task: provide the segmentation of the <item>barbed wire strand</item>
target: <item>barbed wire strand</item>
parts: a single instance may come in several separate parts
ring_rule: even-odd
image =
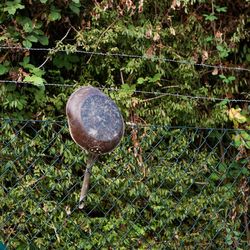
[[[143,124],[139,123],[125,122],[125,124],[127,127],[136,128],[159,128],[178,129],[191,129],[208,130],[227,131],[250,131],[250,129],[236,128],[229,128],[209,127],[192,126],[180,125],[174,125],[150,124]],[[63,124],[67,122],[67,120],[51,120],[47,119],[41,120],[37,119],[20,119],[4,117],[0,117],[0,122],[1,120],[8,123],[15,122],[22,123],[20,122],[40,123],[56,123],[60,124],[63,123]]]
[[[8,50],[18,50],[39,51],[45,51],[50,52],[54,51],[58,52],[75,53],[80,53],[90,55],[105,56],[114,57],[131,58],[147,60],[154,60],[168,62],[182,64],[194,65],[197,66],[211,68],[223,69],[227,70],[244,71],[250,72],[250,69],[239,67],[233,67],[221,65],[214,65],[201,63],[197,63],[186,60],[178,60],[162,57],[153,56],[153,57],[132,54],[118,53],[101,52],[87,51],[77,49],[71,50],[52,48],[29,48],[13,46],[0,46],[0,51],[1,49]]]
[[[167,96],[169,96],[179,98],[187,98],[197,100],[199,99],[213,101],[217,101],[236,102],[245,102],[250,103],[250,100],[245,99],[241,99],[221,98],[217,97],[199,96],[193,96],[185,94],[173,93],[166,92],[152,91],[132,90],[128,90],[134,93],[146,94],[158,96],[154,98],[150,98],[143,100],[139,100],[142,102],[150,101],[157,98],[161,98]],[[4,83],[23,84],[29,84],[33,86],[38,86],[36,85],[35,85],[30,82],[21,81],[7,80],[0,80],[0,83]],[[58,84],[48,83],[44,83],[45,86],[49,86],[66,87],[76,87],[76,85],[70,84]],[[100,89],[104,90],[120,92],[126,90],[124,90],[120,88],[114,88],[101,86]]]
[[[76,85],[70,84],[62,84],[50,83],[46,83],[38,85],[33,84],[32,82],[22,81],[8,80],[4,80],[0,79],[0,83],[8,83],[12,84],[10,83],[17,84],[28,84],[30,85],[39,87],[44,85],[45,86],[50,86],[65,87],[73,87]]]

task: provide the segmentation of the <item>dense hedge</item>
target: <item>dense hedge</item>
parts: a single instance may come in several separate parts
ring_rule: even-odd
[[[239,190],[241,182],[248,173],[246,160],[237,161],[235,149],[229,145],[231,133],[222,133],[217,130],[200,130],[188,128],[146,127],[135,130],[144,137],[140,142],[142,162],[132,153],[135,149],[132,138],[126,137],[120,147],[110,156],[102,157],[93,169],[92,184],[84,211],[78,209],[78,201],[85,157],[69,138],[66,124],[46,121],[37,123],[25,122],[4,122],[4,131],[10,131],[4,135],[4,141],[8,142],[3,149],[4,165],[2,171],[2,184],[4,188],[1,193],[3,214],[1,220],[3,224],[3,239],[12,249],[31,247],[62,249],[90,249],[107,248],[124,249],[134,248],[146,249],[150,247],[154,249],[177,249],[182,246],[188,249],[206,247],[227,249],[231,244],[237,244],[239,248],[246,246],[245,229],[242,219],[245,212],[244,196]],[[22,131],[13,139],[13,130],[18,131],[22,126]],[[219,141],[223,146],[226,152],[220,153]]]
[[[249,129],[249,103],[177,97],[170,94],[237,99],[250,99],[249,71],[230,70],[219,66],[248,68],[250,63],[248,1],[238,0],[229,2],[196,0],[164,1],[149,0],[141,1],[109,0],[103,1],[55,0],[15,0],[0,2],[0,79],[13,82],[0,83],[2,118],[47,120],[43,122],[24,122],[1,120],[1,203],[3,208],[1,216],[1,240],[14,249],[33,248],[71,249],[80,248],[84,249],[103,248],[127,249],[131,248],[176,249],[183,247],[188,249],[209,247],[226,249],[232,247],[243,249],[247,247],[247,240],[245,222],[247,189],[245,184],[247,179],[250,142],[248,131],[232,132],[174,128],[168,126],[190,126]],[[100,88],[117,102],[126,121],[139,126],[138,130],[128,127],[121,147],[111,156],[102,157],[93,170],[92,186],[85,211],[76,210],[85,157],[70,139],[65,120],[65,104],[70,94],[80,86],[89,84]],[[218,65],[218,67],[206,67],[200,64]],[[93,52],[98,54],[82,53],[78,51]],[[151,94],[159,91],[163,94]]]

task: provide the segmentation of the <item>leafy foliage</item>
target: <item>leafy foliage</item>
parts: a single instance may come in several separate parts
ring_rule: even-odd
[[[112,157],[103,156],[93,169],[92,184],[84,210],[77,209],[81,179],[84,171],[83,167],[87,155],[79,153],[79,149],[69,137],[66,122],[13,122],[7,121],[1,124],[4,128],[3,138],[6,143],[1,151],[4,164],[2,171],[2,184],[5,188],[2,192],[3,199],[1,203],[5,213],[1,220],[4,235],[13,248],[26,248],[27,244],[42,248],[63,248],[66,243],[68,248],[82,247],[89,249],[101,247],[127,248],[131,247],[143,249],[151,245],[155,249],[169,247],[174,249],[184,245],[188,248],[198,245],[210,245],[214,248],[221,247],[226,248],[233,243],[243,247],[244,243],[241,233],[241,217],[244,212],[244,206],[238,203],[235,217],[230,217],[230,209],[235,207],[235,197],[239,195],[237,183],[243,177],[249,175],[247,167],[242,168],[235,158],[236,150],[230,145],[230,135],[217,130],[203,130],[163,127],[146,127],[133,129],[133,133],[140,134],[141,158],[136,156],[135,134],[130,138],[125,138],[119,149],[114,152]],[[222,142],[225,152],[219,152],[218,141]],[[234,232],[239,236],[236,241],[232,235],[227,232]],[[13,136],[14,131],[19,131],[17,136]],[[130,152],[131,157],[125,157]]]

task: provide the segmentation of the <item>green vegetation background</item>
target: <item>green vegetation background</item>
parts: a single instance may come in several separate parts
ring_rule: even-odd
[[[229,99],[249,99],[249,72],[197,66],[192,63],[177,63],[168,61],[163,58],[205,64],[249,68],[250,58],[249,35],[249,1],[239,0],[232,1],[178,0],[165,1],[147,0],[142,1],[122,0],[86,1],[74,0],[15,0],[0,2],[0,45],[13,48],[0,49],[0,76],[2,80],[17,81],[17,83],[0,83],[1,118],[46,120],[47,122],[35,123],[1,120],[1,194],[1,240],[12,249],[36,248],[47,249],[113,249],[178,249],[182,247],[189,249],[210,247],[214,249],[247,248],[246,222],[248,189],[246,183],[249,172],[249,161],[250,137],[249,132],[231,133],[224,137],[223,130],[217,131],[170,128],[164,126],[188,126],[249,129],[249,102],[214,101],[203,99],[177,98],[163,93],[215,97]],[[81,211],[76,209],[86,156],[71,140],[65,121],[65,104],[70,94],[79,86],[91,85],[102,88],[120,107],[126,122],[141,125],[138,129],[127,127],[123,142],[113,155],[102,157],[93,170],[92,187],[85,210]],[[117,54],[143,55],[146,59],[118,56],[106,56],[76,53],[76,50]],[[18,49],[19,47],[32,48],[53,48],[49,51]],[[160,92],[164,94],[154,95],[146,92]],[[231,157],[240,153],[241,157]]]

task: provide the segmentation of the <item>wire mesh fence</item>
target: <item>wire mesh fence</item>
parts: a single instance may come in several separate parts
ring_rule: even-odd
[[[0,121],[1,125],[0,157],[1,167],[1,239],[9,249],[182,249],[227,249],[231,248],[247,249],[249,242],[249,215],[248,210],[249,188],[249,156],[246,148],[236,146],[235,138],[241,137],[245,130],[188,127],[127,125],[125,135],[121,144],[113,153],[101,157],[92,169],[91,184],[85,206],[81,211],[78,207],[79,194],[84,173],[87,154],[79,149],[70,138],[66,121],[21,121],[6,119]]]

